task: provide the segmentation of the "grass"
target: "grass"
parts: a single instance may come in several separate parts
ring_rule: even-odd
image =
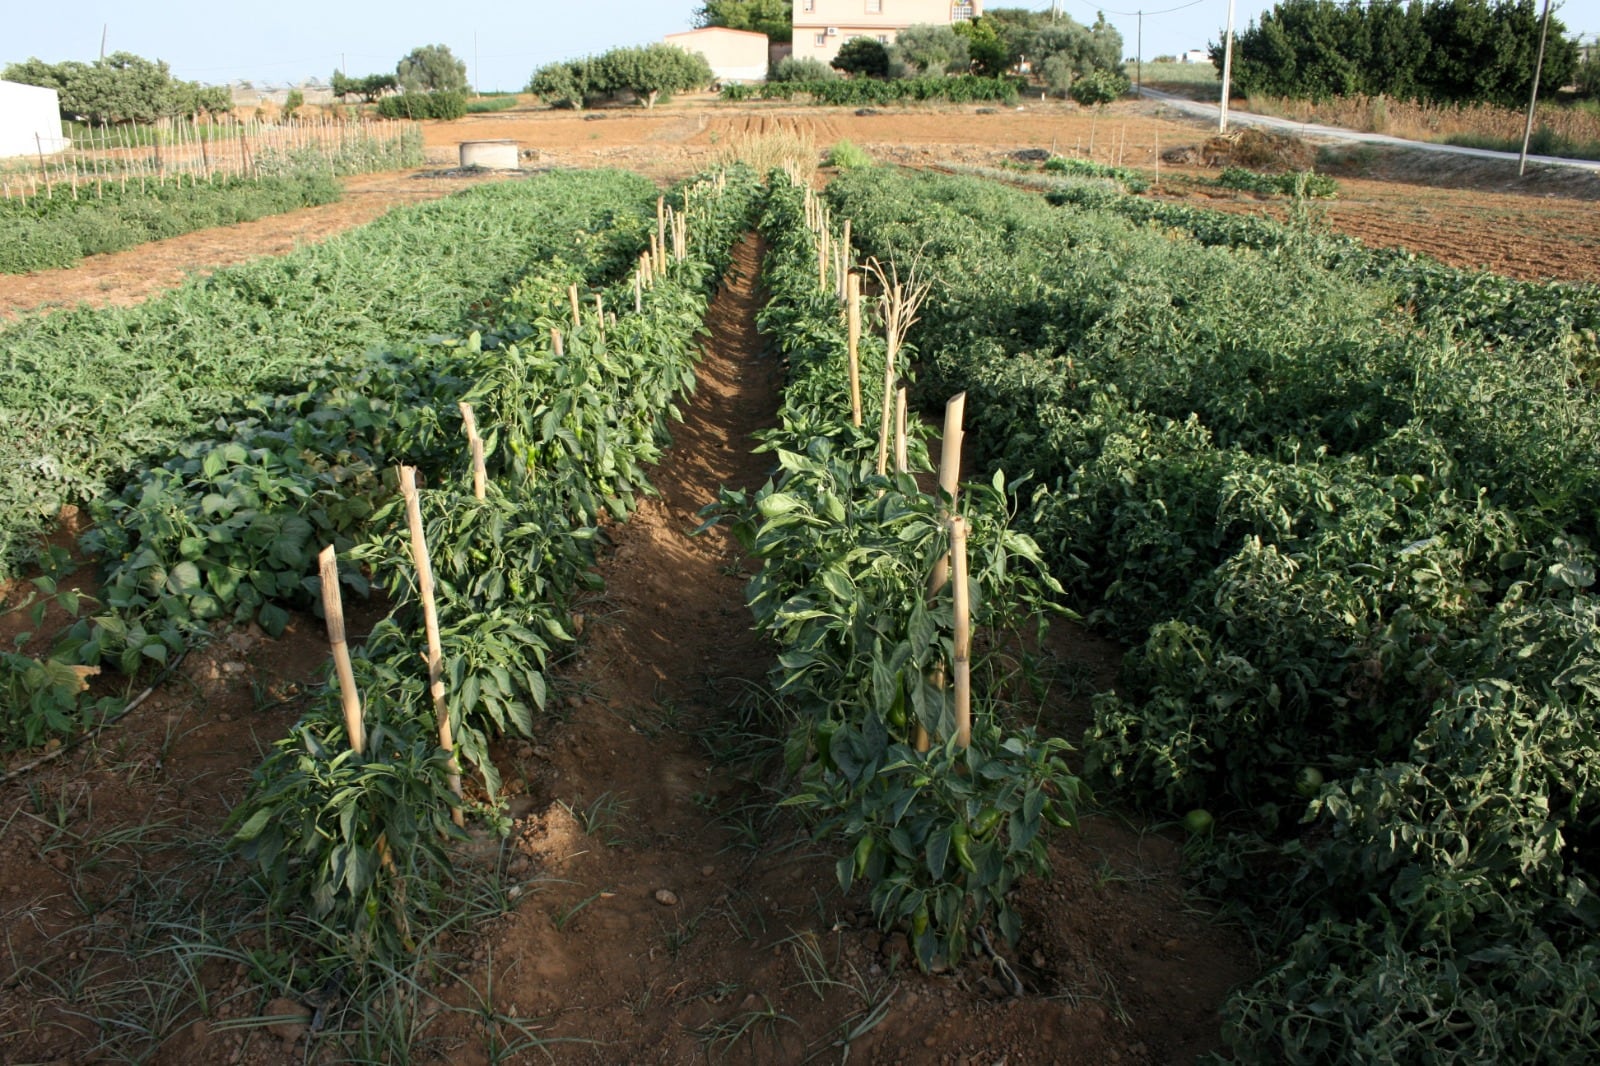
[[[481,113],[489,113],[509,110],[517,106],[519,99],[515,94],[505,94],[501,95],[486,95],[482,98],[469,101],[466,109],[469,114]]]
[[[1400,137],[1407,139],[1515,152],[1520,150],[1526,121],[1526,111],[1489,104],[1436,104],[1357,94],[1321,102],[1252,95],[1248,107],[1255,113]],[[1583,101],[1575,103],[1546,103],[1537,108],[1531,153],[1600,160],[1600,102]]]
[[[874,161],[866,151],[848,140],[840,140],[830,148],[824,164],[841,169],[851,169],[872,166]]]
[[[469,1018],[487,1062],[502,1062],[553,1042],[539,1033],[538,1020],[514,1015],[495,1005],[492,962],[482,990],[471,976],[478,967],[458,955],[454,946],[464,934],[514,909],[527,892],[505,873],[512,856],[507,843],[491,861],[458,863],[455,882],[443,888],[424,928],[413,927],[418,950],[401,962],[304,959],[289,946],[304,939],[285,924],[264,920],[255,886],[239,879],[234,856],[215,834],[156,823],[82,832],[91,812],[74,797],[39,795],[25,818],[45,822],[44,847],[65,853],[63,899],[76,900],[77,918],[65,928],[40,920],[43,908],[59,922],[60,899],[13,909],[2,916],[5,932],[0,973],[0,1045],[10,1061],[48,1044],[57,1058],[66,1044],[80,1061],[147,1061],[198,1021],[208,1032],[242,1036],[242,1052],[283,1060],[284,1046],[264,1028],[275,1021],[266,1005],[279,996],[307,1004],[319,1048],[339,1061],[419,1062],[448,1052],[435,1034],[438,1017],[453,1013]],[[48,966],[21,962],[19,952],[39,953],[22,942],[48,931],[53,948]],[[443,997],[457,984],[463,991],[456,1006]]]

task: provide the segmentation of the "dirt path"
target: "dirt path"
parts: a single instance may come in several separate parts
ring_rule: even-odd
[[[572,715],[547,737],[519,752],[528,789],[514,833],[521,855],[511,872],[529,880],[530,902],[486,934],[476,951],[476,988],[509,1015],[535,1016],[558,1061],[601,1064],[831,1061],[854,1061],[922,1063],[1179,1062],[1216,1045],[1218,1008],[1227,989],[1250,973],[1244,945],[1188,913],[1177,872],[1178,849],[1166,839],[1096,819],[1055,847],[1058,876],[1023,892],[1030,932],[1017,962],[1033,994],[1016,1000],[976,961],[953,975],[926,978],[906,963],[903,940],[873,930],[861,896],[839,897],[831,860],[775,809],[769,772],[746,757],[772,745],[757,713],[772,651],[752,633],[742,599],[746,560],[726,530],[686,536],[720,485],[754,488],[768,475],[769,459],[749,454],[751,432],[771,423],[782,368],[763,358],[753,323],[758,248],[748,240],[739,248],[734,281],[715,300],[699,390],[665,462],[652,474],[661,493],[614,533],[615,548],[600,564],[607,588],[588,625],[584,652],[562,680]],[[452,1062],[477,1063],[466,1025],[442,1039]],[[1084,638],[1064,653],[1105,668],[1105,650]]]
[[[129,306],[181,284],[186,278],[263,256],[281,255],[378,218],[397,206],[441,198],[474,181],[503,179],[431,177],[414,172],[396,172],[347,178],[344,197],[339,202],[301,209],[252,221],[202,230],[109,254],[90,257],[71,267],[20,275],[0,273],[0,321],[22,313],[78,306]]]

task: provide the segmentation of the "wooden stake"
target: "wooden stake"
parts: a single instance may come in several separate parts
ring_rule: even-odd
[[[642,273],[636,269],[633,279],[633,284],[635,299],[635,314],[642,314],[642,300],[643,286]]]
[[[353,750],[358,754],[364,753],[366,745],[364,723],[360,699],[356,686],[351,658],[347,644],[335,548],[330,544],[319,554],[319,565],[327,630],[343,705],[347,736]]]
[[[571,309],[571,316],[572,328],[575,334],[581,326],[581,310],[578,289],[576,284],[571,284],[569,288],[569,298]]]
[[[461,773],[454,751],[453,732],[446,704],[439,625],[434,591],[434,581],[415,479],[415,468],[400,466],[400,487],[406,505],[413,560],[417,571],[420,598],[422,603],[427,643],[427,660],[430,690],[436,714],[441,748],[449,754],[446,782],[457,798],[462,796]],[[457,826],[464,825],[464,815],[458,806],[451,814]]]
[[[554,355],[558,358],[563,358],[565,354],[564,349],[564,339],[560,330],[556,328],[551,328],[551,342]]]
[[[903,383],[897,388],[895,407],[896,428],[895,435],[895,461],[897,474],[908,473],[908,427],[907,423],[908,389]]]
[[[876,465],[876,472],[880,477],[886,473],[889,453],[891,422],[893,413],[895,380],[895,364],[897,355],[898,339],[891,328],[887,336],[885,377],[882,398],[879,441]]]
[[[861,333],[861,310],[860,275],[851,272],[847,280],[848,348],[849,380],[853,425],[858,428],[862,425],[863,417],[860,381],[859,348]]]
[[[600,329],[604,329],[606,321],[602,294],[597,292],[594,296],[595,314],[597,323]]]
[[[967,535],[964,519],[959,515],[953,515],[950,521],[953,578],[954,630],[954,681],[956,742],[961,749],[969,748],[971,740],[970,644],[971,637],[969,592],[968,588]]]
[[[486,500],[486,468],[485,443],[480,434],[472,405],[465,401],[460,401],[458,406],[462,416],[470,447],[473,466],[474,496],[480,502]]]
[[[656,266],[659,271],[664,273],[667,265],[665,261],[666,249],[666,227],[665,204],[664,196],[658,196],[657,207],[657,226],[656,241],[654,249]]]
[[[966,396],[964,391],[947,401],[941,447],[941,457],[939,469],[940,507],[941,517],[946,517],[955,512],[960,476],[961,454],[964,437],[964,408]],[[937,558],[931,571],[928,589],[928,599],[931,604],[949,581],[951,555],[947,552]],[[919,724],[915,740],[916,750],[926,752],[931,744],[931,738]],[[943,691],[945,684],[945,671],[942,663],[934,669],[931,681],[936,689]]]

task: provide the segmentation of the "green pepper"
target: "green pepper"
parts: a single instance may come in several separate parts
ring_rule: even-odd
[[[820,759],[827,768],[831,769],[835,768],[830,753],[832,739],[840,727],[840,723],[830,719],[825,719],[818,723],[815,729],[815,744]]]
[[[866,834],[857,843],[854,854],[855,875],[858,879],[864,876],[871,856],[875,846],[875,840],[872,835]]]
[[[980,837],[986,837],[996,828],[1003,816],[1003,812],[993,807],[984,810],[975,821],[975,830]]]
[[[1052,825],[1063,828],[1072,828],[1074,823],[1056,807],[1053,801],[1047,799],[1043,805],[1042,812],[1045,819]]]
[[[958,823],[951,828],[951,844],[960,865],[969,872],[976,873],[976,866],[969,850],[969,834],[965,825]]]

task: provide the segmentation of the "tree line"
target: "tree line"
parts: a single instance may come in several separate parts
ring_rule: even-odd
[[[57,90],[61,117],[100,125],[130,123],[152,123],[164,118],[189,117],[201,112],[218,113],[232,110],[231,92],[225,87],[210,87],[174,78],[167,63],[120,51],[90,63],[71,61],[52,64],[36,58],[8,64],[0,74],[0,79]]]
[[[1441,103],[1490,102],[1515,106],[1529,99],[1541,31],[1535,0],[1378,0],[1366,3],[1325,0],[1282,0],[1236,38],[1232,72],[1234,88],[1245,93],[1316,99],[1362,94]],[[1542,96],[1572,82],[1578,66],[1578,47],[1559,20],[1551,17],[1539,88]],[[1223,60],[1221,45],[1212,45],[1212,59],[1220,71]]]

